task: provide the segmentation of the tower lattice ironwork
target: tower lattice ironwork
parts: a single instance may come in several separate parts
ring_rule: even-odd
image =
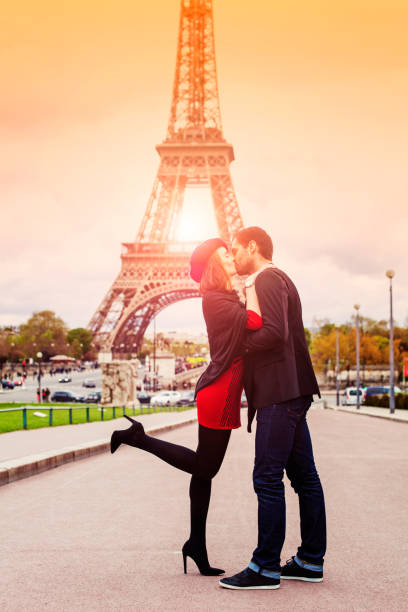
[[[147,326],[160,310],[177,301],[199,296],[198,287],[189,277],[189,258],[194,244],[176,241],[176,232],[180,219],[186,186],[193,185],[210,189],[219,236],[228,242],[243,225],[228,165],[234,160],[233,146],[224,139],[221,120],[215,57],[212,0],[181,0],[181,8],[175,77],[169,123],[165,140],[156,147],[160,157],[160,164],[150,197],[135,242],[123,244],[121,271],[88,325],[93,334],[96,345],[101,352],[112,353],[117,359],[136,353],[141,344]]]

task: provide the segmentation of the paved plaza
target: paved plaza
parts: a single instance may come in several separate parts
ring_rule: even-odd
[[[219,589],[217,578],[200,576],[192,561],[188,558],[188,575],[182,573],[181,546],[187,537],[189,524],[188,475],[173,469],[152,456],[128,447],[122,448],[113,456],[105,453],[0,487],[2,541],[0,607],[4,611],[81,610],[196,610],[213,611],[236,610],[295,610],[316,611],[405,610],[408,591],[408,580],[404,562],[407,553],[408,495],[406,480],[408,469],[407,443],[408,429],[406,424],[317,408],[310,410],[309,419],[318,467],[326,494],[328,525],[328,550],[323,584],[283,581],[280,590],[242,592]],[[213,484],[213,495],[208,524],[208,546],[210,561],[229,575],[244,568],[256,543],[256,500],[251,481],[254,434],[248,435],[244,427],[233,432],[225,461]],[[295,553],[299,535],[297,497],[287,485],[287,538],[282,557],[283,562]],[[192,447],[196,444],[196,424],[181,427],[163,435],[165,439]],[[111,424],[116,427],[126,423],[121,419]]]

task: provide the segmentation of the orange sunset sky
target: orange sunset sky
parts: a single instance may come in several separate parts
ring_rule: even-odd
[[[300,290],[306,325],[312,325],[315,317],[341,322],[349,319],[355,302],[361,303],[361,315],[380,319],[388,317],[387,268],[395,268],[395,319],[402,324],[408,315],[407,214],[408,174],[408,2],[400,1],[236,0],[214,0],[215,38],[224,135],[234,146],[236,159],[230,169],[245,225],[260,224],[271,233],[275,246],[275,262],[289,273]],[[159,159],[154,147],[165,137],[172,92],[180,6],[179,0],[132,1],[94,0],[18,0],[2,6],[0,40],[2,92],[0,98],[0,196],[2,213],[0,295],[0,324],[21,323],[35,310],[52,309],[71,327],[86,325],[119,271],[121,243],[134,240],[149,197]],[[159,329],[203,329],[199,299],[173,306],[159,314]],[[201,234],[192,235],[184,225],[185,238],[206,238],[214,231],[209,207],[200,223]],[[201,199],[195,204],[201,215],[207,201]]]

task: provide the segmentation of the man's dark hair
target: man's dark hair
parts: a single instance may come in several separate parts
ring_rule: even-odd
[[[271,237],[261,228],[256,226],[252,226],[238,231],[235,237],[236,239],[242,246],[247,247],[250,241],[255,241],[259,249],[260,254],[265,258],[272,261],[273,245]]]

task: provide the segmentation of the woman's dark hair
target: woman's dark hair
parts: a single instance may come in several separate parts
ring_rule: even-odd
[[[236,239],[242,246],[247,247],[250,241],[255,241],[259,249],[260,254],[265,258],[272,261],[273,249],[273,245],[271,237],[261,228],[256,226],[245,228],[237,232],[235,236]]]
[[[232,291],[232,285],[231,280],[225,269],[217,252],[215,251],[209,259],[202,275],[200,283],[200,292],[202,295],[208,291],[215,290],[221,290]]]

